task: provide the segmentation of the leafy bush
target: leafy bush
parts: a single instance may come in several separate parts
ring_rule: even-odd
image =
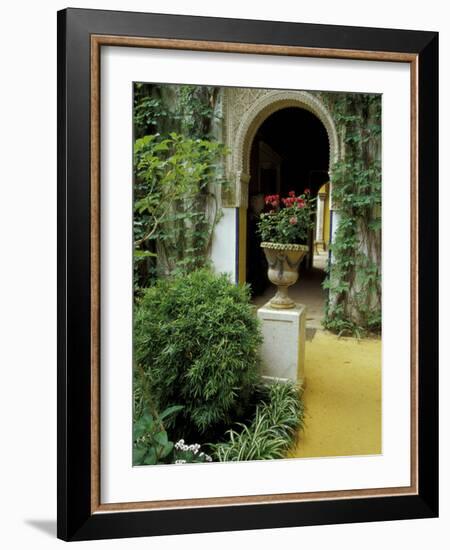
[[[283,458],[295,440],[296,434],[304,426],[304,406],[300,396],[298,387],[292,383],[277,383],[260,388],[261,398],[260,402],[257,406],[255,417],[249,425],[239,424],[241,431],[231,430],[227,431],[228,441],[210,445],[214,458],[222,462],[227,461],[240,461]]]
[[[172,406],[163,411],[160,415],[146,411],[134,424],[133,429],[133,437],[134,441],[133,448],[133,465],[151,465],[169,462],[168,458],[174,447],[173,442],[169,441],[163,420],[168,419],[183,408],[180,406]]]
[[[261,339],[256,318],[249,301],[249,289],[245,286],[237,286],[231,283],[226,275],[216,275],[205,269],[184,275],[158,280],[155,286],[148,289],[137,305],[135,317],[135,357],[137,365],[148,381],[149,390],[158,408],[162,409],[174,403],[182,405],[183,430],[179,436],[203,434],[210,430],[234,421],[245,407],[254,386],[258,379],[258,349]]]

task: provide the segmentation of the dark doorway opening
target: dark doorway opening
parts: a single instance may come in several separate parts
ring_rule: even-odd
[[[267,277],[267,265],[260,243],[260,239],[256,232],[256,223],[260,213],[264,208],[264,196],[270,194],[279,194],[284,197],[292,190],[299,194],[309,187],[312,196],[316,197],[320,188],[329,181],[329,142],[326,129],[317,116],[303,108],[289,107],[275,112],[264,121],[258,130],[252,144],[250,160],[249,200],[247,214],[247,237],[246,280],[250,285],[253,297],[264,296],[271,285]],[[311,231],[310,250],[301,267],[301,272],[312,271],[314,250],[314,232]],[[318,273],[309,273],[319,286],[323,277],[323,269]]]

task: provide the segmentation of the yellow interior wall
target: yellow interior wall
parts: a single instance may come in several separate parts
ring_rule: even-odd
[[[330,200],[329,183],[326,183],[320,188],[319,193],[326,193],[327,195],[324,205],[324,215],[323,236],[324,240],[327,246],[328,246],[330,239]]]

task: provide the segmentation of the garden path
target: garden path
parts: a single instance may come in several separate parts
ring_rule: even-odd
[[[354,338],[340,338],[326,331],[318,330],[313,339],[306,342],[306,360],[305,365],[306,387],[304,394],[305,410],[305,430],[299,436],[296,448],[292,450],[289,456],[300,458],[315,457],[368,455],[381,453],[381,339],[377,338],[358,339]]]
[[[289,289],[289,294],[293,300],[307,306],[305,365],[306,388],[304,393],[305,413],[305,431],[299,435],[297,445],[290,453],[289,457],[304,458],[335,456],[349,456],[375,454],[381,453],[381,338],[366,338],[362,339],[339,337],[323,329],[322,324],[326,294],[321,285],[325,274],[324,270],[327,259],[327,253],[321,252],[314,256],[314,269],[300,273],[298,282]],[[274,287],[269,287],[263,295],[254,299],[254,304],[259,307],[266,303],[274,295]]]

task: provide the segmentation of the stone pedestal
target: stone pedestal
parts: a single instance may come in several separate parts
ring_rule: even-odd
[[[280,310],[272,309],[267,302],[263,307],[259,308],[257,314],[261,324],[263,339],[261,350],[262,374],[263,380],[269,382],[275,380],[291,380],[301,385],[305,384],[304,374],[305,352],[305,340],[306,306],[297,303],[295,308]]]

